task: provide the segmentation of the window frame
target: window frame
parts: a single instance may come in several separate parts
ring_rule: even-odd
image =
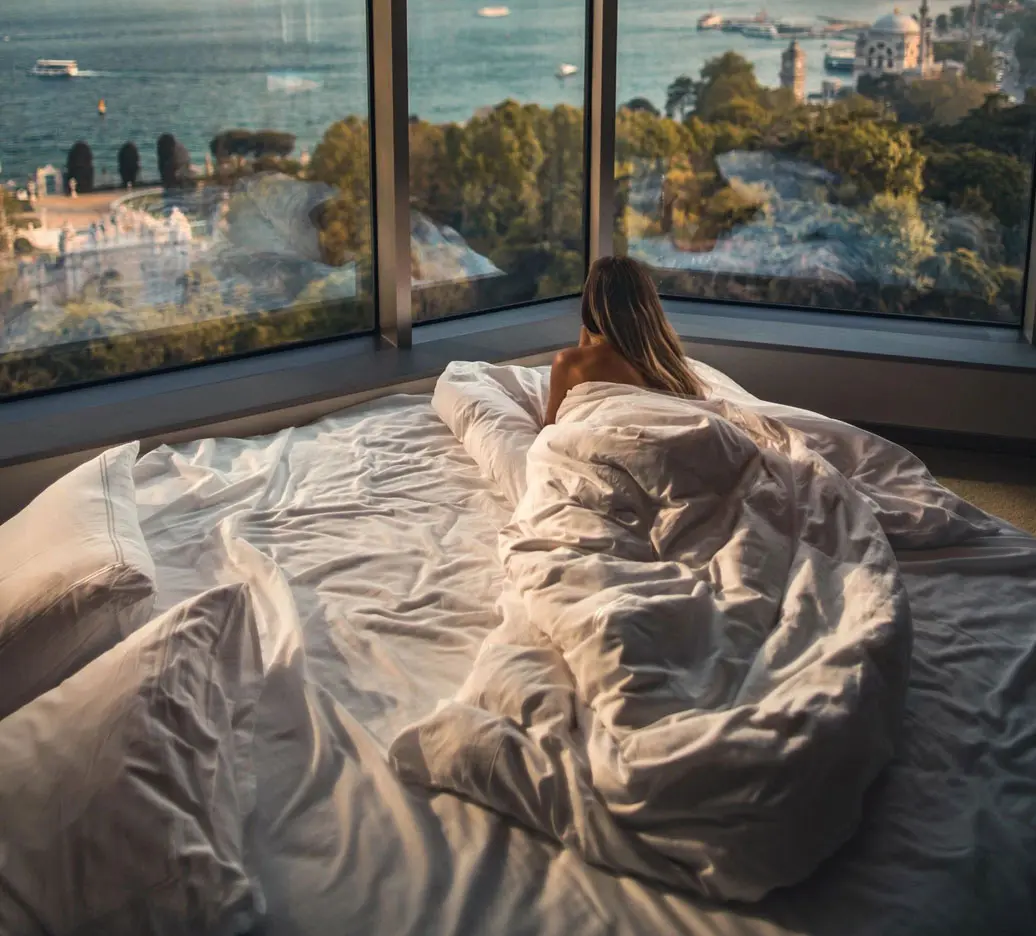
[[[406,350],[414,347],[411,285],[409,195],[409,97],[408,0],[366,0],[368,109],[370,155],[373,292],[375,346]],[[619,0],[585,0],[586,54],[584,64],[584,257],[586,266],[613,250],[618,69]],[[34,396],[77,393],[89,387],[150,377],[175,371],[211,367],[246,358],[281,354],[316,345],[331,345],[368,340],[372,333],[366,332],[308,340],[141,372],[116,375],[74,385],[57,386],[0,400],[0,409]],[[1036,343],[1036,164],[1029,194],[1029,240],[1023,277],[1022,320],[1018,325],[983,323],[983,327],[1007,329],[1031,345]],[[756,313],[770,309],[778,312],[791,308],[668,295],[664,298],[684,304],[747,310]],[[803,307],[799,310],[816,316],[849,315],[871,320],[904,320],[909,316]],[[477,309],[447,321],[491,314],[502,309]],[[522,308],[569,299],[569,295],[523,304]],[[276,313],[289,315],[293,306],[287,306]],[[976,323],[954,322],[962,327]]]

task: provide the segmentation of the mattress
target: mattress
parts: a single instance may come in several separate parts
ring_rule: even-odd
[[[265,662],[282,664],[262,696],[253,754],[259,799],[247,831],[248,865],[264,889],[267,907],[263,933],[320,936],[330,933],[467,934],[685,933],[689,934],[1032,933],[1036,856],[1036,651],[1036,541],[1011,527],[951,549],[902,551],[898,556],[914,619],[915,658],[904,743],[912,746],[909,768],[898,761],[878,780],[860,833],[806,883],[749,906],[720,905],[594,869],[570,852],[471,803],[405,786],[385,762],[388,746],[405,726],[435,711],[463,682],[495,618],[502,577],[496,540],[512,509],[434,412],[428,396],[388,398],[337,414],[311,426],[250,440],[210,440],[154,451],[140,460],[136,472],[141,523],[158,570],[158,612],[215,584],[246,581],[256,599]]]

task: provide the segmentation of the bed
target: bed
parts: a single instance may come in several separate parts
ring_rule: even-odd
[[[490,424],[465,446],[440,417],[445,389],[434,407],[431,396],[392,396],[271,437],[211,440],[159,449],[141,457],[134,470],[138,516],[157,574],[156,616],[215,586],[245,584],[251,595],[268,684],[258,697],[251,754],[254,788],[242,835],[245,865],[264,898],[258,933],[304,936],[338,933],[433,934],[719,933],[726,934],[1024,934],[1036,929],[1036,539],[974,511],[966,516],[986,531],[951,546],[901,548],[895,553],[913,620],[912,668],[897,756],[868,789],[859,830],[805,882],[749,903],[714,900],[633,876],[600,870],[543,834],[461,797],[403,782],[389,757],[400,734],[436,713],[463,685],[498,619],[497,601],[505,578],[498,543],[520,494],[510,473],[526,451],[506,421]],[[497,385],[533,408],[543,375],[514,370]],[[707,372],[715,396],[741,404],[760,403],[722,375]],[[459,383],[483,380],[469,366]],[[792,412],[774,406],[774,419]]]

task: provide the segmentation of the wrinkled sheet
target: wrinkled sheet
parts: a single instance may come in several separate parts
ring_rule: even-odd
[[[391,750],[391,761],[405,778],[467,797],[571,846],[593,864],[721,899],[755,901],[773,889],[802,881],[856,831],[866,791],[893,754],[907,685],[911,647],[909,608],[895,558],[870,500],[809,446],[807,437],[760,416],[750,432],[736,404],[684,400],[634,387],[586,383],[568,394],[557,419],[527,450],[527,489],[500,540],[506,579],[499,629],[486,641],[469,679],[449,703],[399,737]],[[933,515],[903,531],[892,517],[889,531],[948,547],[989,527],[985,520]]]
[[[855,934],[1030,934],[1036,930],[1033,867],[1036,854],[1036,627],[1036,542],[1001,523],[996,532],[948,549],[894,545],[912,610],[914,650],[900,752],[872,788],[858,833],[803,885],[775,892],[751,908],[721,904],[590,867],[579,855],[460,798],[405,786],[385,761],[393,737],[459,691],[496,619],[495,605],[504,583],[496,542],[513,509],[435,414],[427,396],[366,403],[309,427],[247,440],[219,439],[160,449],[142,458],[136,474],[142,527],[157,564],[160,609],[222,582],[249,582],[262,635],[266,680],[256,724],[257,811],[247,826],[248,864],[261,881],[269,909],[263,936],[325,936],[330,933],[409,934],[699,934],[851,936]],[[899,449],[869,441],[835,422],[799,414],[826,435],[822,448],[886,490],[909,494],[914,466],[901,475]],[[889,496],[882,504],[905,520],[947,505]],[[715,394],[731,400],[740,392],[731,384]]]

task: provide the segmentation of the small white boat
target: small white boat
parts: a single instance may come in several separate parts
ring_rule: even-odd
[[[484,18],[501,18],[509,16],[511,12],[509,8],[505,6],[488,6],[479,9],[477,16]]]
[[[701,31],[721,29],[724,23],[724,18],[715,12],[710,12],[700,17],[697,22],[697,29]]]
[[[74,60],[53,60],[39,59],[29,73],[36,77],[55,78],[70,78],[75,77],[79,74],[78,63]]]
[[[559,79],[564,79],[573,76],[578,73],[579,69],[576,65],[564,63],[559,66],[556,75]]]
[[[825,55],[824,62],[825,70],[833,72],[852,72],[855,68],[856,59],[855,46],[841,45],[837,46],[832,43]]]
[[[748,38],[765,39],[774,40],[780,38],[780,34],[776,26],[771,23],[754,23],[745,26],[742,30],[742,35]]]

